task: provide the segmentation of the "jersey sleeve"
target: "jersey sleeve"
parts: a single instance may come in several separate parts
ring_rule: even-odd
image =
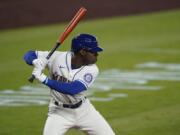
[[[91,86],[95,80],[99,73],[99,71],[98,67],[95,65],[90,67],[88,66],[87,66],[74,76],[74,82],[75,80],[79,81],[85,85],[86,87],[87,88]]]

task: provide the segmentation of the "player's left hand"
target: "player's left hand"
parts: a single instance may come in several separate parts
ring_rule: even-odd
[[[44,70],[48,62],[48,60],[46,58],[42,57],[43,58],[39,58],[32,61],[34,62],[32,62],[35,68],[40,68],[38,69]]]
[[[34,67],[36,68],[34,68],[32,73],[39,82],[44,82],[47,78],[47,77],[43,72],[42,74],[42,69],[40,68]]]

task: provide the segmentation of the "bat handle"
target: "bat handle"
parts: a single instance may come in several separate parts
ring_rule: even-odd
[[[59,42],[57,42],[54,48],[51,50],[46,58],[47,59],[49,59],[51,56],[55,51],[56,49],[57,51],[57,48],[62,44]],[[33,76],[32,74],[31,77],[27,80],[32,83],[33,83],[33,82],[35,78],[34,74]]]
[[[34,74],[33,76],[32,74],[31,77],[27,80],[32,83],[33,83],[33,82],[35,78]]]

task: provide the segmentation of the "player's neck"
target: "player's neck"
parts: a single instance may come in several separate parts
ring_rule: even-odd
[[[71,59],[71,68],[73,69],[77,69],[83,66],[84,64],[83,65],[83,61],[78,55],[74,55]]]

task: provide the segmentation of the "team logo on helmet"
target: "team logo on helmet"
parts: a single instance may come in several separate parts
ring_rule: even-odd
[[[84,78],[85,82],[90,83],[91,82],[93,78],[92,74],[88,73],[84,75]]]

